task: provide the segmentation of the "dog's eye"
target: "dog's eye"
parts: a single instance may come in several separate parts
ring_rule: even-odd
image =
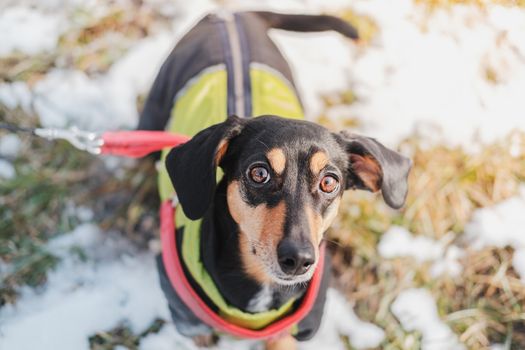
[[[321,190],[322,191],[326,193],[331,193],[335,191],[338,188],[339,184],[338,180],[333,176],[331,175],[325,175],[321,180],[319,186]]]
[[[270,175],[268,171],[265,167],[260,166],[256,166],[252,168],[251,168],[249,172],[250,179],[256,183],[260,184],[267,183],[270,179]]]

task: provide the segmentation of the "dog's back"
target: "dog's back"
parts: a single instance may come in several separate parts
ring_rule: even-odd
[[[270,28],[307,32],[333,30],[353,39],[357,39],[357,33],[354,28],[339,18],[331,16],[295,15],[280,14],[269,12],[242,12],[240,13],[209,14],[199,21],[177,44],[164,63],[153,85],[140,118],[138,129],[151,130],[167,130],[192,137],[201,130],[224,121],[230,114],[245,117],[271,114],[296,119],[303,119],[303,109],[293,82],[291,70],[288,64],[267,33]],[[163,166],[159,174],[159,187],[161,198],[166,199],[173,195],[173,187]]]
[[[199,83],[203,74],[221,71],[223,76],[214,78],[214,83],[221,86],[202,85],[209,89],[198,93],[208,95],[206,99],[195,103],[221,104],[212,99],[223,99],[227,105],[208,108],[207,112],[214,114],[205,116],[215,122],[222,122],[229,114],[247,117],[265,114],[275,114],[293,118],[302,117],[302,109],[294,86],[290,67],[266,32],[271,28],[302,32],[311,32],[333,30],[353,39],[357,39],[357,32],[352,26],[337,17],[321,15],[292,15],[267,12],[242,12],[231,14],[209,14],[199,21],[179,42],[164,63],[153,85],[141,116],[138,129],[155,130],[165,129],[171,117],[192,120],[196,117],[194,113],[187,115],[176,113],[176,103],[191,87]],[[200,125],[201,128],[214,124]]]

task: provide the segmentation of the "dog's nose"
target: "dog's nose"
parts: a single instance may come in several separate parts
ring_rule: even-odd
[[[290,239],[285,239],[280,242],[277,248],[277,252],[279,264],[283,272],[290,275],[301,275],[307,272],[314,263],[315,261],[315,254],[314,249],[311,243],[295,242]]]

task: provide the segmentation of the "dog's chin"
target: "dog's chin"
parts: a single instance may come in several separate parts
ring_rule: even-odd
[[[281,271],[274,272],[274,271],[269,272],[268,274],[271,278],[277,285],[286,286],[291,286],[299,284],[304,284],[308,283],[311,279],[314,273],[316,266],[315,264],[309,271],[304,274],[297,276],[286,275]]]

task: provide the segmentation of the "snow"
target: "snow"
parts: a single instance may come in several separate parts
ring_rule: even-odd
[[[334,33],[299,34],[288,32],[282,32],[273,31],[272,36],[287,59],[292,64],[291,68],[303,103],[305,107],[306,117],[313,120],[323,112],[324,104],[320,96],[347,89],[351,81],[350,75],[352,68],[352,50],[349,41]],[[312,51],[312,47],[317,48]]]
[[[467,225],[465,229],[466,238],[470,243],[472,249],[480,249],[492,246],[500,247],[511,246],[515,249],[513,260],[513,265],[525,284],[525,235],[523,235],[523,229],[525,226],[525,193],[525,184],[520,189],[520,194],[497,204],[493,206],[477,209],[474,213],[471,221]]]
[[[301,34],[273,30],[271,35],[289,60],[309,118],[314,120],[324,107],[320,95],[352,88],[357,97],[357,102],[340,110],[344,116],[357,117],[361,123],[360,132],[376,137],[388,145],[395,145],[416,130],[433,130],[424,134],[433,141],[462,145],[473,151],[477,150],[477,141],[490,142],[504,137],[513,129],[525,130],[525,120],[521,113],[525,108],[525,102],[520,92],[525,90],[525,45],[520,34],[525,30],[525,9],[488,5],[482,10],[474,6],[457,6],[444,10],[436,10],[432,16],[421,6],[415,5],[409,0],[401,0],[394,3],[387,0],[361,1],[352,2],[353,11],[370,16],[378,25],[380,31],[367,48],[360,48],[335,33]],[[80,71],[54,71],[35,87],[35,109],[45,126],[61,126],[73,124],[91,129],[133,127],[137,121],[135,102],[138,95],[146,92],[159,66],[174,42],[195,20],[218,5],[210,1],[175,2],[169,6],[150,0],[148,4],[173,15],[173,29],[141,41],[103,77],[88,77]],[[23,26],[44,35],[53,45],[47,44],[46,49],[52,49],[60,32],[56,16],[19,6],[10,8],[0,17],[0,28],[17,28],[18,22],[11,18],[36,16],[35,26]],[[347,4],[341,1],[328,2],[314,1],[300,4],[294,1],[228,1],[229,8],[267,8],[290,12],[336,11]],[[36,50],[38,36],[27,35],[29,46]],[[0,86],[0,101],[15,100],[4,92]],[[97,7],[87,1],[83,6],[90,9]],[[487,73],[495,79],[490,82]]]
[[[20,151],[22,144],[20,139],[17,135],[13,134],[8,134],[0,137],[0,156],[8,158],[16,158]]]
[[[525,120],[521,113],[525,108],[525,101],[519,95],[525,88],[525,66],[523,62],[524,43],[518,33],[525,31],[525,10],[489,5],[486,12],[473,7],[457,6],[447,10],[437,10],[433,17],[407,0],[393,2],[378,0],[353,2],[352,7],[356,12],[368,15],[379,24],[380,32],[369,48],[361,50],[343,39],[328,39],[309,35],[307,40],[286,38],[300,35],[284,34],[276,38],[291,63],[310,116],[319,114],[321,106],[319,94],[342,88],[351,88],[357,96],[357,102],[347,108],[345,115],[360,118],[362,132],[373,136],[393,146],[419,128],[431,128],[434,141],[463,146],[475,151],[473,140],[479,140],[485,143],[500,139],[515,128],[525,131]],[[492,83],[486,77],[487,68],[494,73],[498,82]],[[322,64],[323,70],[315,69]]]
[[[360,54],[352,69],[358,102],[350,108],[351,112],[359,116],[364,124],[363,130],[389,143],[395,144],[420,125],[436,125],[437,140],[472,148],[471,143],[476,136],[483,142],[489,142],[503,137],[515,127],[525,131],[525,119],[522,115],[525,105],[520,92],[525,90],[525,66],[523,62],[523,39],[517,35],[525,30],[525,10],[492,5],[488,5],[486,10],[468,6],[457,6],[444,10],[437,10],[434,15],[428,16],[422,7],[415,6],[408,0],[394,2],[375,0],[355,3],[356,11],[370,15],[379,24],[380,34],[375,46]],[[486,79],[486,68],[493,70],[497,79],[497,84]]]
[[[110,130],[120,128],[134,128],[138,120],[138,114],[136,106],[137,97],[148,90],[162,62],[173,45],[173,39],[168,33],[164,32],[156,36],[143,39],[109,70],[106,75],[94,78],[89,77],[81,71],[56,69],[48,73],[45,78],[37,83],[34,89],[35,98],[34,103],[35,109],[40,118],[43,127],[64,127],[74,125],[80,128],[91,130]]]
[[[8,161],[4,159],[0,159],[0,179],[4,179],[8,180],[13,179],[16,175],[16,171],[13,165]]]
[[[515,249],[513,261],[514,267],[525,283],[525,236],[522,229],[525,225],[525,185],[521,185],[518,196],[510,198],[495,205],[475,210],[469,223],[465,226],[464,240],[469,249],[478,250],[488,247],[503,247],[510,246]],[[443,274],[447,274],[453,277],[461,276],[462,267],[459,261],[465,254],[463,249],[455,245],[447,245],[447,236],[439,242],[427,237],[415,236],[403,227],[392,226],[382,237],[378,245],[378,252],[384,258],[389,259],[399,257],[410,257],[419,262],[433,262],[430,270],[432,277],[437,277]]]
[[[329,349],[339,349],[343,350],[347,348],[340,342],[340,334],[345,335],[349,337],[350,344],[357,349],[375,348],[384,340],[385,334],[383,330],[374,324],[362,321],[355,314],[352,308],[343,295],[333,289],[329,289],[327,296],[327,302],[325,306],[325,314],[323,318],[319,334],[310,341],[300,345],[300,349],[310,349],[312,350],[324,348]]]
[[[525,283],[525,235],[523,235],[523,227],[525,227],[525,185],[522,185],[518,195],[492,206],[482,208],[475,210],[469,223],[465,226],[464,241],[470,250],[478,250],[488,247],[503,247],[510,246],[515,249],[513,261],[514,267]],[[378,251],[381,257],[388,259],[403,257],[409,257],[420,263],[425,262],[433,262],[429,272],[434,278],[444,274],[454,277],[460,276],[463,267],[459,261],[466,253],[463,249],[455,245],[447,245],[450,236],[445,236],[442,240],[437,241],[427,237],[413,235],[407,229],[393,225],[388,231],[383,234],[378,245]]]
[[[74,202],[70,201],[69,200],[66,204],[65,209],[65,214],[69,217],[75,217],[82,223],[87,223],[92,221],[94,217],[94,215],[93,211],[90,207],[81,205],[77,206]]]
[[[49,242],[47,246],[48,251],[61,258],[59,266],[48,275],[48,283],[40,290],[24,288],[16,305],[4,306],[0,311],[0,348],[21,350],[38,348],[47,349],[89,349],[88,336],[110,329],[120,324],[128,325],[137,333],[145,330],[156,317],[170,320],[166,301],[160,289],[153,254],[148,252],[138,252],[125,239],[114,234],[102,232],[94,224],[82,224],[73,231]],[[317,349],[321,347],[332,349],[346,349],[340,339],[340,333],[349,336],[351,344],[358,349],[378,346],[384,338],[383,330],[372,324],[359,320],[344,297],[334,290],[329,290],[324,319],[318,334],[311,342],[301,344],[300,349]],[[174,326],[168,322],[158,334],[152,334],[144,339],[140,349],[197,349],[190,340],[177,333]],[[258,343],[234,340],[224,337],[217,349],[244,349],[248,346],[261,347]],[[28,328],[32,330],[31,338],[26,336]],[[84,259],[77,253],[80,248],[83,253]]]
[[[392,226],[383,234],[377,247],[380,256],[387,259],[408,257],[414,259],[417,263],[430,262],[434,262],[430,268],[431,276],[436,277],[445,274],[454,277],[460,276],[462,269],[459,259],[465,254],[462,249],[454,245],[447,246],[447,242],[451,239],[452,235],[447,235],[438,241],[424,236],[416,236],[411,233],[405,228],[397,226]]]
[[[392,226],[387,232],[383,234],[378,245],[378,250],[380,255],[385,258],[390,258],[408,256],[413,257],[416,261],[421,262],[435,260],[443,255],[444,251],[444,245],[427,237],[421,236],[414,236],[405,228],[397,226]]]
[[[403,328],[408,331],[417,331],[421,333],[422,337],[422,350],[440,350],[445,349],[452,350],[467,349],[459,341],[457,337],[451,330],[439,317],[434,299],[428,290],[422,289],[409,289],[400,293],[391,305],[391,310],[396,317],[400,322]]]
[[[169,315],[164,297],[160,289],[154,264],[153,257],[146,253],[137,252],[122,238],[118,238],[111,234],[101,232],[95,225],[83,224],[70,233],[50,242],[48,249],[62,258],[60,266],[48,276],[49,280],[42,290],[23,289],[20,300],[16,305],[3,307],[0,312],[0,349],[89,349],[88,336],[100,331],[105,331],[123,322],[137,332],[143,331],[157,316],[167,319]],[[79,248],[86,254],[86,261],[80,258],[74,251]],[[31,329],[31,337],[27,337],[27,329]]]
[[[479,249],[489,246],[503,247],[509,245],[511,245],[517,248],[521,247],[525,247],[525,235],[523,235],[523,227],[525,227],[525,216],[522,214],[525,213],[525,185],[520,188],[520,195],[508,199],[493,206],[477,209],[473,214],[471,222],[466,226],[465,231],[468,240],[472,241],[472,248]]]
[[[447,249],[445,253],[444,257],[435,261],[431,267],[430,271],[431,275],[435,278],[443,275],[447,275],[451,277],[460,277],[463,270],[460,260],[465,254],[464,250],[459,247],[455,245],[450,245]]]
[[[356,349],[365,349],[378,347],[384,339],[385,335],[383,330],[376,325],[360,320],[354,313],[352,308],[342,295],[335,290],[329,288],[327,296],[327,302],[325,308],[325,314],[319,332],[312,340],[303,343],[299,343],[299,350],[327,349],[334,350],[340,349],[345,350],[345,346],[340,339],[340,335],[345,335],[349,337],[350,344]],[[165,327],[157,334],[148,335],[141,343],[141,350],[147,350],[160,349],[158,350],[171,349],[197,350],[193,343],[179,334],[171,327]],[[264,347],[258,342],[233,340],[227,337],[222,337],[220,341],[218,349],[238,350],[249,349],[261,349]]]
[[[75,207],[75,213],[78,219],[82,222],[87,222],[92,220],[94,216],[93,210],[90,208],[83,206],[77,206],[79,207]]]
[[[159,333],[155,334],[151,334],[143,339],[140,345],[140,350],[171,350],[175,349],[180,350],[192,350],[197,349],[191,340],[191,339],[185,337],[176,332],[175,327],[171,325],[167,325],[162,328]]]
[[[503,344],[494,344],[490,346],[490,350],[506,350],[510,348],[508,347]]]
[[[513,266],[518,274],[521,276],[521,280],[525,283],[525,247],[520,247],[514,251],[513,260]]]
[[[17,81],[12,83],[0,83],[0,102],[9,109],[14,109],[18,107],[22,108],[24,111],[29,112],[30,110],[32,97],[31,92],[26,83],[21,81]]]
[[[27,7],[19,6],[7,8],[0,13],[0,57],[8,55],[17,52],[32,55],[42,52],[50,51],[56,47],[58,42],[59,37],[62,32],[61,19],[60,14],[44,14],[36,10]]]

